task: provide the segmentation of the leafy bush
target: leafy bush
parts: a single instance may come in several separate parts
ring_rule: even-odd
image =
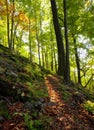
[[[89,112],[93,114],[94,114],[94,102],[92,102],[89,100],[85,102],[84,105],[85,109]]]
[[[28,127],[28,130],[44,130],[45,129],[45,124],[44,123],[46,121],[47,122],[47,119],[44,120],[43,122],[42,119],[36,119],[36,120],[34,120],[32,119],[32,116],[29,115],[28,113],[26,113],[24,114],[25,125]],[[34,113],[34,114],[36,114]],[[35,116],[36,116],[36,115]]]
[[[31,119],[31,115],[30,117],[28,113],[27,113],[23,115],[25,116],[24,117],[25,123],[28,128],[28,130],[36,130],[33,126],[33,120]]]

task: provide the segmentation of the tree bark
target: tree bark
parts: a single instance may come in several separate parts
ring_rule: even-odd
[[[9,12],[8,1],[6,0],[6,6],[7,18],[7,34],[8,46],[10,50],[10,32],[9,34],[10,30],[9,32],[10,28],[9,19]]]
[[[29,17],[29,48],[30,58],[30,62],[32,62],[32,53],[31,40],[31,22]]]
[[[84,87],[86,88],[92,79],[93,77],[93,75],[91,75],[91,76],[88,80]]]
[[[64,16],[64,24],[65,32],[65,36],[66,50],[66,83],[70,83],[70,67],[69,54],[69,47],[68,34],[67,20],[67,13],[66,4],[66,0],[63,0]]]
[[[81,80],[80,67],[80,60],[78,54],[76,42],[76,38],[72,38],[74,39],[74,44],[75,56],[77,68],[78,81],[79,84],[81,84]]]
[[[15,8],[14,10],[15,6],[14,0],[12,0],[13,8],[11,18],[11,29],[10,42],[10,49],[12,52],[13,48],[14,44],[13,46],[14,42],[13,44],[14,34],[14,16]]]
[[[51,70],[54,71],[54,59],[55,61],[54,56],[54,48],[53,37],[52,26],[52,22],[51,20],[50,27],[50,36],[51,46],[50,51],[51,49]]]
[[[37,14],[35,9],[35,18],[36,24],[35,22],[36,26],[36,38],[38,49],[38,63],[41,67],[41,57],[40,50],[40,46],[39,33],[38,25],[37,18]],[[35,6],[35,8],[36,8],[36,7]]]
[[[45,53],[44,55],[45,51],[44,53],[44,48],[43,44],[41,48],[42,50],[42,65],[45,69]]]
[[[65,58],[64,45],[61,31],[59,23],[58,18],[57,8],[55,0],[50,0],[51,4],[52,13],[53,17],[53,21],[54,27],[56,37],[58,52],[58,74],[63,76],[65,81]]]
[[[57,72],[57,61],[56,58],[57,60],[56,56],[56,52],[54,50],[54,58],[55,70],[56,74]]]

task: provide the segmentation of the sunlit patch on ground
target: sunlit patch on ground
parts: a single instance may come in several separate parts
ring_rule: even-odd
[[[46,112],[51,118],[52,116],[52,120],[50,124],[51,126],[50,125],[51,130],[93,130],[94,126],[93,125],[91,120],[90,122],[90,118],[89,120],[85,113],[84,114],[82,108],[78,107],[74,109],[70,107],[72,106],[71,105],[64,102],[60,93],[58,89],[59,85],[60,82],[58,77],[54,76],[47,76],[45,80],[45,84],[46,84],[50,100],[51,101],[47,104],[46,108]],[[74,102],[74,99],[73,100]]]

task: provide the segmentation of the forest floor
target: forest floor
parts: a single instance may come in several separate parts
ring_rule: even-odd
[[[86,101],[90,101],[94,102],[94,95],[92,99],[89,95],[91,94],[85,92],[81,90],[82,86],[80,89],[79,85],[75,84],[65,85],[62,78],[56,75],[51,74],[49,71],[39,66],[35,63],[30,63],[27,58],[21,56],[16,54],[11,54],[7,48],[1,45],[0,46],[0,130],[94,130],[94,103],[92,104],[91,102],[91,107],[87,105],[89,112],[85,110],[84,103]],[[93,114],[92,115],[91,110],[93,110]]]
[[[79,96],[75,94],[75,91],[70,87],[66,85],[66,90],[73,95],[69,97],[67,101],[64,101],[63,97],[63,93],[61,93],[60,88],[59,89],[61,81],[59,77],[55,76],[47,76],[45,80],[49,95],[50,99],[50,103],[49,104],[46,108],[46,111],[48,115],[52,118],[52,122],[51,120],[50,125],[51,130],[94,130],[94,115],[91,114],[86,111],[81,103],[83,99],[83,95],[79,94]]]

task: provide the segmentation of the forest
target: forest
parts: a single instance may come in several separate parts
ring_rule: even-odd
[[[0,129],[5,130],[70,130],[75,130],[73,129],[82,130],[93,130],[94,128],[94,89],[94,30],[94,0],[28,0],[0,0],[0,88],[0,106],[3,106],[6,112],[4,113],[2,108],[0,108]],[[25,111],[26,114],[22,114],[20,110]],[[28,111],[30,111],[31,116],[30,117]],[[22,109],[25,105],[26,109]],[[16,125],[14,122],[17,120]],[[55,113],[57,109],[58,113]],[[65,121],[65,117],[68,119]],[[61,112],[61,107],[63,109]],[[62,116],[60,119],[60,114]],[[79,116],[81,114],[82,118]],[[7,106],[7,109],[4,107]],[[56,126],[53,124],[56,123]],[[32,98],[32,102],[30,101]],[[55,122],[59,122],[58,124]],[[3,117],[2,112],[4,115]],[[13,122],[11,121],[16,120]]]

